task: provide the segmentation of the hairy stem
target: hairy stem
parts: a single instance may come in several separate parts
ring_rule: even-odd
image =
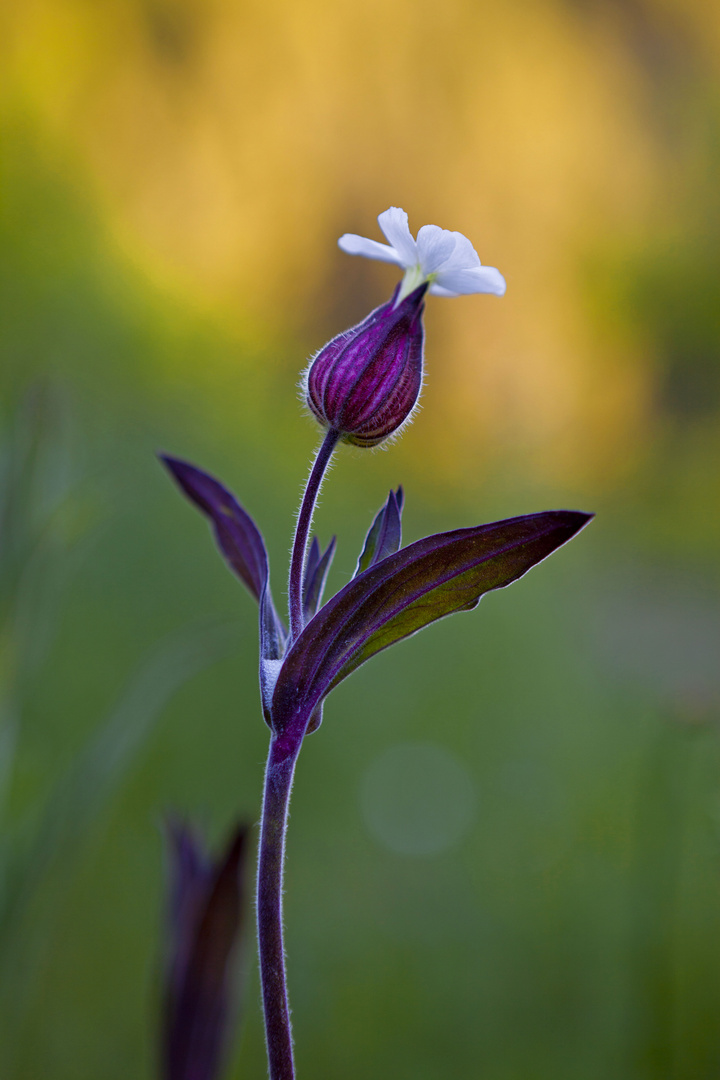
[[[283,937],[282,902],[284,855],[289,802],[295,765],[301,742],[289,748],[274,736],[271,740],[266,770],[258,865],[257,898],[257,919],[261,982],[270,1080],[295,1080],[290,1015],[286,982]]]
[[[291,640],[297,638],[304,626],[303,605],[303,579],[307,547],[314,510],[324,474],[340,437],[340,433],[331,428],[326,434],[319,448],[309,476],[302,500],[296,528],[291,559],[289,583],[289,611]]]
[[[283,935],[282,901],[285,843],[289,802],[295,765],[303,737],[290,741],[274,735],[271,740],[266,770],[259,851],[257,890],[257,920],[261,982],[270,1080],[295,1080],[291,1027],[286,980]],[[309,535],[316,502],[323,478],[340,436],[336,430],[329,429],[316,454],[302,499],[294,539],[290,566],[289,591],[290,640],[300,635],[304,625],[303,604],[303,581]]]

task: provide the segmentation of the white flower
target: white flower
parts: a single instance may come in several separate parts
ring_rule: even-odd
[[[406,211],[393,206],[378,216],[379,225],[388,242],[384,244],[355,234],[344,234],[338,241],[340,248],[346,253],[395,263],[406,270],[396,304],[425,281],[430,282],[429,293],[449,297],[475,293],[490,293],[501,296],[505,293],[506,285],[504,278],[496,268],[483,266],[470,241],[462,233],[445,230],[435,225],[422,226],[415,241],[410,233]]]

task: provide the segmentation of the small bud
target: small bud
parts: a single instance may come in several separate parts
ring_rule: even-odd
[[[345,442],[364,447],[375,446],[394,433],[410,418],[417,402],[422,384],[424,331],[422,321],[427,283],[423,283],[397,304],[398,288],[390,301],[373,311],[364,321],[330,341],[312,360],[303,378],[304,397],[308,408],[324,427],[338,431]]]

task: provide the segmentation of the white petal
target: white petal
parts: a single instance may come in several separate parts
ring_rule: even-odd
[[[497,269],[493,267],[480,266],[475,268],[443,271],[438,274],[430,290],[437,295],[457,295],[477,293],[490,293],[500,296],[504,295],[506,288],[506,283],[503,277]],[[445,291],[441,292],[435,292],[435,286]]]
[[[408,267],[415,265],[419,260],[416,244],[409,230],[408,219],[406,212],[398,207],[392,207],[378,215],[378,222],[382,231],[390,244],[397,252],[403,266]]]
[[[435,225],[425,225],[419,230],[417,238],[417,249],[423,273],[426,276],[438,270],[452,254],[455,248],[455,239],[454,234]]]
[[[448,298],[454,298],[461,294],[450,290],[437,285],[438,283],[434,282],[429,286],[428,293],[430,295]]]
[[[357,255],[393,263],[403,266],[402,258],[395,249],[379,242],[354,234],[345,234],[338,239],[339,248],[350,255]]]
[[[461,232],[455,232],[451,233],[454,239],[454,248],[447,261],[439,269],[443,271],[458,270],[476,268],[481,266],[480,259],[471,242]]]

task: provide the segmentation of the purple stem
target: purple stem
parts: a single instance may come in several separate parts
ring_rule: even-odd
[[[289,594],[290,639],[294,640],[302,631],[304,622],[302,596],[303,590],[303,579],[307,547],[314,510],[323,477],[341,434],[332,428],[327,432],[319,448],[309,476],[301,504],[294,540],[290,567]]]
[[[285,970],[283,936],[282,905],[284,855],[289,801],[295,765],[302,740],[297,740],[290,746],[274,736],[271,740],[266,770],[259,853],[257,893],[257,913],[260,968],[270,1080],[295,1080],[292,1039]]]
[[[303,737],[291,739],[272,736],[266,769],[259,852],[257,890],[257,916],[260,968],[270,1080],[295,1080],[292,1039],[284,959],[282,905],[284,858],[289,802],[295,765]],[[320,445],[302,498],[292,550],[289,583],[289,607],[291,640],[301,633],[304,623],[302,595],[307,546],[315,506],[324,474],[340,437],[339,431],[329,429]]]

